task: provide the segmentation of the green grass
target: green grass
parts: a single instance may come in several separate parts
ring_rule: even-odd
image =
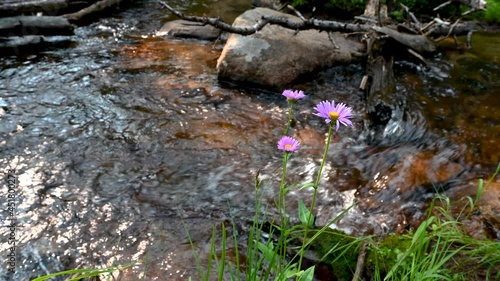
[[[309,251],[315,252],[322,264],[328,264],[339,280],[351,280],[354,275],[361,243],[368,243],[365,265],[365,277],[375,281],[395,281],[406,280],[410,281],[441,280],[465,281],[478,280],[500,280],[500,243],[485,239],[476,239],[468,236],[464,230],[464,223],[477,208],[477,203],[481,195],[491,180],[485,185],[481,179],[478,183],[478,191],[475,198],[466,197],[462,211],[454,216],[451,211],[452,203],[447,197],[437,196],[433,201],[428,211],[428,217],[418,228],[403,235],[389,235],[383,238],[374,236],[364,237],[352,237],[340,231],[325,227],[308,229],[305,241],[302,235],[306,229],[300,225],[291,227],[288,240],[289,248],[298,252],[302,243],[306,243]],[[271,230],[269,236],[265,235],[262,222],[268,218],[255,211],[254,221],[248,236],[244,261],[237,259],[230,262],[225,253],[230,238],[236,251],[236,257],[239,257],[239,239],[233,217],[232,236],[227,236],[226,225],[221,226],[221,245],[217,248],[216,241],[217,230],[213,229],[210,256],[207,264],[201,264],[197,255],[196,260],[200,276],[192,278],[195,280],[241,280],[257,281],[264,280],[288,280],[295,277],[302,281],[312,281],[314,266],[301,271],[293,261],[298,256],[285,258],[280,257],[276,239],[278,229]],[[109,276],[107,280],[111,280],[111,272],[124,269],[135,264],[100,269],[75,269],[52,274],[34,279],[33,281],[43,281],[53,277],[67,275],[71,276],[68,280],[80,280],[95,276]],[[260,182],[257,182],[256,194],[257,210],[261,207],[262,195],[259,191]],[[500,164],[495,175],[500,171]]]
[[[487,9],[484,13],[484,18],[488,21],[494,23],[500,23],[500,0],[487,0]]]
[[[43,276],[34,279],[31,281],[41,281],[48,280],[54,277],[69,275],[66,280],[69,281],[74,281],[79,280],[88,279],[92,277],[97,277],[106,278],[101,280],[112,280],[112,273],[115,271],[120,271],[132,266],[136,265],[136,263],[120,266],[115,266],[99,269],[76,269],[68,270]]]
[[[363,242],[368,244],[364,269],[366,278],[373,280],[409,281],[438,280],[468,281],[473,280],[500,280],[500,243],[486,239],[476,239],[469,236],[464,229],[464,225],[477,208],[477,204],[484,190],[500,170],[500,164],[493,177],[485,184],[479,179],[476,198],[466,197],[461,211],[454,215],[451,209],[453,204],[448,197],[438,195],[433,201],[428,210],[428,217],[418,228],[400,236],[392,234],[382,238],[377,236],[361,237],[352,237],[340,231],[330,229],[329,227],[306,229],[300,226],[294,226],[289,234],[288,247],[297,251],[301,248],[298,244],[305,243],[308,250],[314,252],[322,264],[327,264],[332,272],[338,280],[352,280],[358,261],[358,253]],[[248,241],[247,263],[249,267],[244,270],[233,264],[226,264],[227,267],[234,267],[234,272],[246,272],[245,279],[233,274],[229,280],[286,280],[300,271],[292,261],[298,257],[280,257],[276,241],[268,240],[264,243],[258,242],[259,237],[251,235]],[[260,224],[255,224],[252,231],[256,233],[262,231]],[[280,258],[285,265],[281,270],[278,266]],[[218,280],[223,280],[220,270]],[[301,235],[307,230],[306,239]],[[258,247],[252,247],[253,243],[257,243]],[[218,263],[220,268],[222,260]],[[238,239],[234,238],[235,244]]]
[[[477,204],[484,190],[498,173],[500,169],[500,164],[496,171],[487,184],[483,186],[483,181],[479,180],[476,198],[467,197],[463,199],[467,202],[458,214],[453,216],[451,209],[452,205],[448,197],[437,196],[433,201],[428,211],[428,218],[415,230],[400,236],[392,235],[378,242],[372,243],[370,253],[368,257],[368,265],[373,272],[374,280],[498,280],[500,273],[500,243],[494,241],[475,239],[466,234],[463,226],[477,208]],[[478,279],[478,271],[485,275]]]
[[[276,206],[279,211],[279,218],[267,218],[267,206],[263,204],[264,189],[273,187],[264,187],[258,173],[255,177],[255,212],[249,232],[240,235],[233,216],[229,229],[233,235],[228,235],[227,225],[223,223],[220,230],[213,228],[210,249],[207,264],[202,264],[186,226],[186,231],[194,254],[199,276],[192,276],[192,280],[241,280],[252,281],[271,280],[282,281],[294,279],[298,281],[312,281],[317,264],[327,265],[338,280],[351,280],[366,277],[370,280],[381,281],[468,280],[500,280],[500,243],[484,239],[474,239],[466,234],[464,224],[477,209],[477,204],[483,192],[500,172],[500,164],[488,183],[479,180],[476,198],[467,197],[460,212],[454,216],[450,199],[440,195],[436,196],[428,210],[427,218],[419,227],[399,236],[391,235],[384,237],[369,236],[365,237],[352,237],[340,231],[331,229],[330,225],[338,221],[352,206],[346,209],[326,225],[321,227],[314,227],[313,216],[316,196],[327,155],[335,121],[328,123],[328,135],[322,160],[314,183],[287,183],[287,162],[294,155],[289,151],[284,151],[281,180]],[[297,213],[300,223],[292,225],[286,210],[287,193],[294,188],[298,192],[306,188],[313,188],[313,195],[309,208],[299,200]],[[72,270],[56,273],[35,279],[41,281],[57,276],[78,274],[69,280],[78,280],[107,273],[109,279],[112,272],[132,265],[100,269],[84,269]],[[292,108],[297,101],[288,99],[289,105],[288,119],[285,131],[287,135],[292,122]],[[230,259],[226,252],[232,245],[236,259]],[[316,260],[303,257],[307,255],[316,256]],[[359,268],[364,268],[364,275],[357,273]],[[238,253],[245,253],[243,261]],[[308,259],[308,267],[301,268]]]

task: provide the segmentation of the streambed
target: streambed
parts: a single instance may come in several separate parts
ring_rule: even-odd
[[[246,88],[228,88],[218,83],[214,66],[223,45],[213,43],[156,38],[153,32],[169,19],[154,1],[144,0],[97,22],[77,29],[76,34],[67,44],[30,53],[0,57],[0,163],[3,171],[13,169],[19,181],[17,196],[17,251],[16,274],[8,275],[6,266],[1,268],[0,275],[7,280],[28,280],[37,276],[71,268],[87,268],[146,260],[146,265],[138,265],[121,273],[122,280],[184,280],[196,274],[192,252],[183,226],[185,222],[201,254],[207,252],[213,226],[233,218],[242,230],[254,215],[254,177],[258,171],[264,182],[265,202],[273,205],[280,177],[281,153],[275,149],[286,122],[286,102],[278,93]],[[342,128],[334,138],[317,203],[317,224],[325,223],[354,202],[359,202],[335,227],[355,235],[401,231],[422,220],[427,202],[439,191],[452,196],[469,191],[477,178],[490,176],[500,159],[500,96],[500,39],[498,35],[474,34],[472,50],[449,48],[429,61],[430,67],[403,61],[396,63],[397,93],[393,98],[399,106],[383,131],[370,127],[365,111],[365,96],[357,88],[364,72],[361,65],[333,67],[297,87],[309,96],[297,105],[292,133],[304,143],[289,163],[289,182],[312,181],[319,166],[327,130],[323,121],[312,115],[313,108],[320,100],[331,99],[344,102],[355,109],[354,129]],[[239,5],[215,1],[172,1],[178,7],[194,14],[225,15],[229,21],[250,5],[245,0]],[[297,196],[308,202],[310,191],[293,191],[290,196],[289,212],[295,212]],[[270,208],[267,216],[276,216],[276,209]],[[6,253],[8,245],[2,242],[1,254]],[[9,233],[1,232],[3,242]]]

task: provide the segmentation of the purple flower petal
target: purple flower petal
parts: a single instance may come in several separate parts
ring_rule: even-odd
[[[287,98],[287,99],[292,100],[297,100],[301,99],[305,97],[305,95],[303,91],[284,90],[283,94],[281,94]]]
[[[335,104],[335,101],[332,100],[331,102],[327,101],[323,101],[318,104],[314,109],[318,112],[313,114],[315,115],[324,118],[327,124],[331,122],[332,120],[336,122],[336,130],[340,129],[340,124],[343,124],[345,126],[352,126],[352,122],[351,122],[350,118],[352,118],[352,108],[347,106],[342,103]]]
[[[280,150],[289,152],[293,152],[297,150],[299,148],[300,144],[298,141],[291,137],[287,136],[283,136],[279,141],[277,147]]]

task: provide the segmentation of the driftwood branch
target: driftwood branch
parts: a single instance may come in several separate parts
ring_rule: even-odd
[[[96,13],[103,11],[120,3],[123,0],[101,0],[77,12],[63,15],[66,18],[71,21],[78,21],[86,17],[91,14]]]
[[[188,16],[181,12],[175,10],[166,3],[162,1],[157,1],[175,15],[185,20],[208,24],[227,32],[243,35],[250,35],[255,33],[262,29],[266,24],[273,24],[281,26],[285,28],[296,30],[303,30],[316,29],[322,31],[337,31],[352,32],[369,31],[371,26],[370,25],[348,24],[334,21],[318,20],[313,18],[304,20],[300,22],[293,22],[286,19],[270,16],[263,16],[262,19],[257,22],[252,27],[244,28],[235,27],[222,21],[218,18],[201,17],[193,16]]]
[[[366,252],[367,243],[365,240],[361,245],[358,257],[356,269],[354,275],[352,279],[352,281],[357,281],[362,280],[362,276],[363,270],[365,266],[366,255],[367,251]]]
[[[443,3],[433,9],[435,11],[436,11],[444,7],[453,3],[459,3],[464,5],[470,7],[470,10],[463,12],[462,15],[464,16],[473,12],[486,10],[486,1],[482,0],[451,0]]]
[[[363,24],[345,23],[327,20],[320,20],[312,18],[299,21],[291,21],[284,18],[272,16],[264,16],[252,26],[244,28],[239,27],[235,27],[222,21],[218,18],[190,16],[176,10],[163,1],[157,0],[160,4],[172,13],[185,20],[203,23],[213,26],[227,32],[243,35],[249,35],[257,32],[263,28],[266,24],[273,24],[281,26],[285,28],[296,30],[304,30],[315,29],[321,31],[333,31],[350,33],[361,32],[370,32],[374,26],[370,24]],[[411,35],[402,33],[393,28],[394,32],[390,32],[390,36],[401,42],[406,42],[408,38],[412,38],[412,44],[418,41],[424,42],[428,40],[423,35]],[[452,33],[459,35],[466,35],[471,29],[471,25],[466,23],[455,25]],[[448,35],[451,29],[438,26],[425,35],[431,36]],[[425,51],[430,47],[424,46],[424,50],[417,51]],[[383,29],[383,33],[388,34],[387,29]],[[398,40],[399,37],[405,38]],[[412,48],[415,46],[407,45]]]
[[[413,21],[414,25],[420,28],[422,24],[421,24],[415,16],[413,12],[411,12],[409,8],[405,5],[401,3],[400,4],[400,5],[407,13],[412,21]]]
[[[41,13],[44,15],[53,15],[60,14],[65,11],[66,12],[79,9],[84,6],[88,6],[97,1],[98,0],[78,0],[74,1],[70,0],[35,0],[31,1],[26,1],[0,4],[0,16],[5,17],[18,15],[25,14],[32,14]]]
[[[306,21],[305,17],[303,17],[303,15],[297,10],[292,6],[290,5],[286,5],[287,8],[295,13],[297,17],[298,17],[304,21]]]
[[[68,20],[62,17],[42,16],[20,16],[16,17],[0,18],[0,37],[20,36],[37,35],[73,35],[74,26],[70,24]]]
[[[247,28],[243,28],[235,27],[226,23],[222,21],[218,18],[200,17],[194,16],[189,16],[172,8],[166,3],[162,1],[158,1],[159,3],[172,13],[181,18],[185,20],[207,24],[215,27],[223,31],[234,33],[242,35],[250,35],[255,33],[263,28],[269,21],[263,19],[259,21],[251,27]]]
[[[397,31],[391,28],[385,27],[373,26],[372,28],[376,31],[380,33],[385,34],[404,45],[408,46],[414,49],[418,52],[436,52],[436,47],[433,42],[432,42],[423,36],[403,33]]]

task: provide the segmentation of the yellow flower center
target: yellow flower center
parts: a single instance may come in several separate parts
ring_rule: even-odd
[[[293,146],[291,144],[287,144],[283,147],[286,149],[292,149]]]
[[[329,115],[331,119],[335,121],[339,118],[339,114],[337,112],[332,111],[328,113],[330,114]]]

